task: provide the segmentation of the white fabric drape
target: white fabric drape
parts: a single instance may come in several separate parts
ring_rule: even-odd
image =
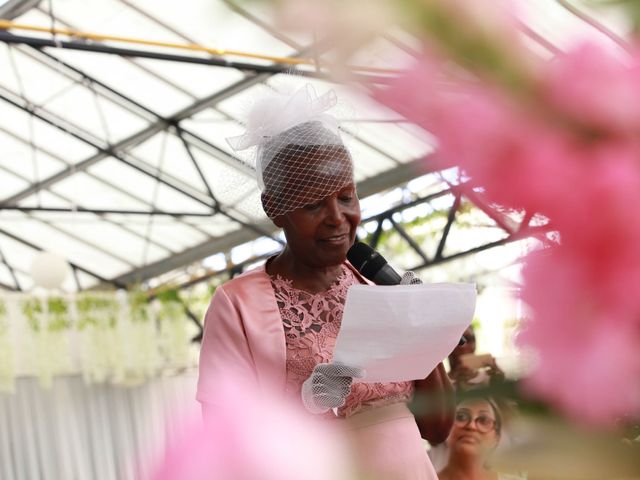
[[[196,371],[190,371],[177,376],[156,378],[137,386],[127,387],[104,384],[85,384],[80,375],[55,378],[50,389],[43,388],[35,377],[17,378],[15,393],[0,393],[0,480],[137,480],[147,478],[151,462],[160,456],[167,439],[179,432],[182,419],[187,412],[194,413],[198,408],[195,399]]]

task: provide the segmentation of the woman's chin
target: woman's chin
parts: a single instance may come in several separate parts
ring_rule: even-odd
[[[347,253],[351,245],[344,241],[341,245],[323,245],[318,249],[316,253],[316,257],[318,261],[324,264],[331,264],[335,265],[343,263],[347,257]]]
[[[462,439],[457,441],[456,449],[463,455],[474,456],[478,454],[481,450],[480,445],[477,441],[465,440]]]
[[[329,254],[325,254],[317,258],[316,262],[316,266],[321,268],[338,266],[342,264],[346,261],[346,251],[339,250],[333,251]]]

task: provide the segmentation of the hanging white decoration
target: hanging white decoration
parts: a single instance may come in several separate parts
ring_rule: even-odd
[[[69,274],[69,266],[66,260],[62,257],[53,253],[44,251],[37,254],[31,265],[31,275],[33,280],[36,285],[49,289],[59,288]]]

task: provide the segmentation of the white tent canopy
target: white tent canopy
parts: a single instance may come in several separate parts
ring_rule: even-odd
[[[417,175],[416,164],[425,172],[430,169],[426,157],[434,151],[434,141],[427,133],[399,119],[398,115],[371,102],[365,90],[336,85],[322,79],[273,73],[271,61],[242,59],[243,68],[169,61],[38,45],[35,40],[51,40],[51,33],[12,30],[1,33],[0,61],[0,287],[12,290],[28,290],[33,286],[28,269],[39,249],[57,253],[67,258],[76,273],[63,285],[66,290],[88,289],[102,282],[123,284],[144,281],[264,235],[273,235],[273,228],[258,212],[258,194],[250,164],[230,150],[224,139],[243,131],[239,120],[254,98],[266,89],[311,82],[319,91],[335,88],[343,104],[336,112],[343,129],[349,133],[360,196],[367,196],[408,182]],[[283,57],[318,55],[320,59],[333,53],[315,48],[312,35],[292,36],[277,30],[265,4],[207,0],[193,0],[187,3],[145,0],[66,0],[20,1],[0,2],[0,14],[20,24],[61,28],[133,38],[216,47]],[[549,57],[580,35],[600,35],[605,42],[611,40],[563,6],[563,1],[520,2],[524,33],[534,49]],[[358,60],[371,67],[402,68],[410,63],[415,39],[402,32],[389,32],[361,53]],[[217,57],[197,52],[185,54],[158,47],[133,47],[141,52],[180,55],[206,60]],[[91,47],[130,48],[114,41],[83,41]],[[602,19],[620,32],[620,18]],[[68,41],[68,37],[56,36],[53,41]],[[18,41],[14,36],[27,37],[33,41]],[[299,68],[312,74],[310,66]]]

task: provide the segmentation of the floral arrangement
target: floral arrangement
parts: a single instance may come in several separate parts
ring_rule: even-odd
[[[628,212],[640,199],[640,146],[637,135],[640,130],[640,95],[637,86],[640,75],[640,57],[632,52],[611,51],[596,42],[584,42],[550,61],[536,57],[519,40],[516,21],[507,7],[489,15],[472,2],[421,1],[403,3],[411,9],[430,50],[387,89],[376,92],[376,98],[434,134],[438,140],[441,166],[458,166],[469,179],[468,188],[481,188],[496,205],[544,216],[554,234],[541,239],[541,248],[527,255],[522,296],[530,308],[530,316],[519,337],[519,343],[537,352],[537,365],[525,382],[530,392],[540,396],[569,415],[591,423],[609,425],[621,416],[640,413],[640,356],[636,353],[640,335],[640,248],[640,224]]]
[[[135,384],[162,374],[196,366],[198,349],[192,346],[192,340],[198,329],[189,321],[183,304],[178,302],[176,292],[173,302],[155,300],[150,302],[145,292],[133,291],[128,294],[124,292],[82,292],[78,294],[48,297],[19,294],[5,294],[0,300],[0,391],[13,392],[15,379],[22,375],[36,375],[44,387],[50,387],[57,375],[81,374],[87,383]]]

